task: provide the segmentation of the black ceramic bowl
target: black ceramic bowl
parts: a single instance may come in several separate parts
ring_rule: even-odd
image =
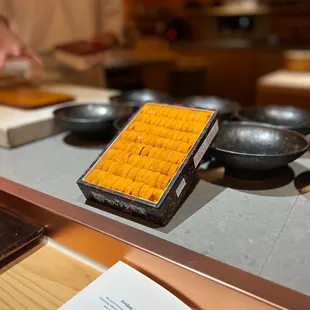
[[[219,115],[220,120],[226,120],[233,116],[233,115],[237,113],[240,108],[239,104],[235,102],[223,99],[216,97],[198,96],[194,96],[192,97],[188,97],[184,99],[181,103],[182,105],[202,109],[206,109],[217,110]]]
[[[146,89],[141,89],[143,90],[138,90],[128,91],[123,93],[119,95],[113,96],[110,99],[112,104],[117,105],[119,105],[126,104],[133,108],[134,111],[138,110],[142,104],[143,105],[146,102],[151,101],[170,104],[173,103],[173,98],[169,95],[165,93],[157,91]]]
[[[82,104],[64,107],[54,111],[54,115],[56,123],[65,129],[75,133],[82,134],[99,134],[109,133],[114,130],[114,122],[120,119],[122,119],[128,116],[128,111],[125,106],[123,109],[114,107],[108,104],[100,103],[89,103],[85,104]]]
[[[239,111],[237,116],[239,120],[248,121],[252,121],[262,123],[269,124],[277,126],[281,128],[294,130],[299,132],[303,134],[310,134],[310,111],[291,106],[279,105],[265,105],[259,106],[246,107]]]
[[[309,147],[309,143],[305,137],[297,132],[278,128],[274,126],[260,124],[252,122],[228,122],[222,124],[218,134],[211,146],[210,150],[215,159],[226,167],[234,169],[249,170],[255,172],[270,170],[282,167],[295,160],[305,153]]]

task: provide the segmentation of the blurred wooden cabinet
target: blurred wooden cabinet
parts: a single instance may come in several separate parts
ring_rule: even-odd
[[[281,50],[255,49],[248,48],[240,49],[217,49],[197,47],[176,47],[174,51],[187,56],[204,58],[206,62],[207,74],[205,89],[205,94],[223,97],[237,101],[245,105],[250,105],[255,103],[256,91],[256,82],[259,77],[263,75],[274,71],[284,67],[283,54]]]
[[[306,72],[294,72],[286,70],[279,70],[269,74],[268,74],[260,78],[257,83],[257,98],[256,103],[262,105],[272,104],[281,105],[292,105],[303,108],[309,109],[310,105],[310,73]]]
[[[289,50],[284,54],[285,62],[285,67],[287,70],[295,72],[295,71],[300,72],[310,72],[310,52],[307,50]]]
[[[284,67],[284,54],[282,50],[270,50],[266,50],[256,51],[254,55],[254,62],[255,80],[263,75],[264,75],[280,69]]]
[[[265,0],[270,9],[270,14],[269,18],[270,24],[270,33],[276,36],[281,42],[294,43],[303,43],[308,44],[310,37],[310,1],[306,0]]]

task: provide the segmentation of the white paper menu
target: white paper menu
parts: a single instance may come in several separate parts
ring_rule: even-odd
[[[190,310],[190,308],[168,291],[153,281],[136,270],[127,265],[122,262],[118,262],[79,293],[58,309],[65,310],[83,310],[87,309],[96,310],[156,310],[160,309],[183,310]]]

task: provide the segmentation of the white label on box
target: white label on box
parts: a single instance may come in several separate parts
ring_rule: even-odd
[[[177,189],[176,188],[176,193],[178,197],[179,197],[184,188],[186,184],[185,179],[183,178],[180,183]]]
[[[195,168],[198,166],[206,152],[216,135],[219,129],[218,122],[216,122],[205,139],[195,155],[193,159]]]
[[[61,307],[58,309],[65,310],[83,310],[87,309],[96,310],[155,310],[162,309],[185,310],[191,309],[168,291],[141,273],[122,262],[118,262],[101,276],[100,276],[84,289]]]

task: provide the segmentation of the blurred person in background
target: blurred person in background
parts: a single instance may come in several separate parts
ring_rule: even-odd
[[[106,46],[106,48],[110,48],[120,43],[123,29],[123,5],[122,0],[0,0],[0,67],[4,66],[7,59],[11,57],[26,57],[31,59],[40,64],[42,59],[36,55],[48,55],[53,50],[55,46],[81,40],[87,40],[99,42]],[[81,73],[66,70],[67,80],[73,82],[80,84],[98,84],[98,79],[101,79],[100,85],[105,81],[99,76],[104,74],[101,66],[97,66]],[[46,66],[46,61],[43,56],[44,64]]]

